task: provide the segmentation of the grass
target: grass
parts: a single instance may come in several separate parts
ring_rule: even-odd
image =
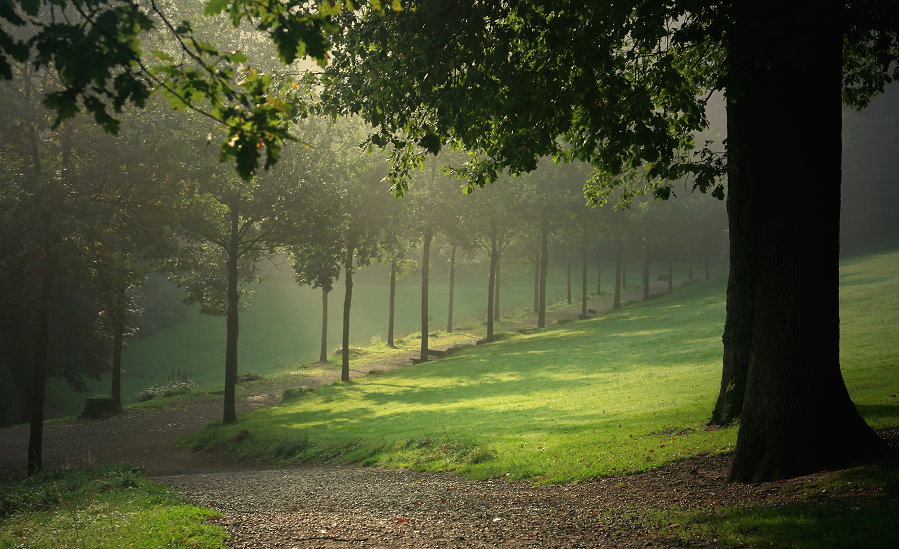
[[[704,430],[720,377],[721,331],[724,315],[723,281],[696,282],[670,295],[627,307],[624,311],[470,348],[449,358],[370,377],[350,384],[323,387],[294,402],[248,414],[231,426],[210,426],[184,439],[193,448],[217,447],[233,456],[281,462],[347,462],[435,471],[449,469],[473,478],[500,477],[558,483],[643,470],[689,456],[732,450],[736,429]],[[848,386],[862,414],[876,427],[899,427],[899,377],[892,373],[899,359],[895,326],[899,325],[899,254],[893,253],[849,262],[843,269],[843,364]]]
[[[0,482],[0,548],[22,547],[55,549],[60,547],[77,548],[169,548],[173,547],[222,548],[228,536],[224,528],[210,523],[219,516],[216,512],[187,504],[170,489],[149,481],[136,469],[115,466],[48,472],[20,482]]]
[[[791,547],[799,549],[813,549],[824,547],[899,548],[899,460],[892,456],[874,464],[847,469],[797,488],[796,502],[774,505],[710,506],[705,508],[656,510],[642,513],[647,526],[661,529],[671,535],[687,540],[715,540],[718,547]]]

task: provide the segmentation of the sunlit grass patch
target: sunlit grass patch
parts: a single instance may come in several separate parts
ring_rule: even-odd
[[[719,388],[722,349],[720,337],[724,318],[724,282],[695,283],[674,293],[601,317],[516,336],[467,349],[448,358],[319,389],[297,401],[243,416],[235,426],[210,426],[186,438],[186,443],[196,448],[218,447],[231,455],[284,462],[327,461],[458,472],[474,478],[500,477],[548,482],[566,482],[643,470],[686,457],[732,450],[736,428],[708,431],[704,428]],[[878,427],[899,426],[899,408],[893,395],[899,392],[899,377],[893,373],[899,360],[894,326],[899,325],[899,293],[872,304],[866,299],[891,290],[899,273],[899,254],[870,258],[880,276],[843,292],[844,325],[843,365],[853,398],[866,418]],[[861,262],[846,268],[866,269]]]
[[[146,480],[138,470],[122,467],[100,467],[43,473],[22,482],[2,482],[0,489],[0,547],[58,548],[65,547],[118,548],[163,548],[173,547],[222,548],[228,536],[224,528],[208,523],[220,516],[213,511],[186,504],[171,489]]]

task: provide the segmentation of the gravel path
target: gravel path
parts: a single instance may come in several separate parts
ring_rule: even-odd
[[[643,508],[702,507],[764,501],[788,502],[800,492],[795,488],[821,475],[751,486],[726,484],[729,455],[696,458],[644,473],[564,486],[539,486],[495,480],[471,481],[445,474],[431,474],[350,466],[317,466],[249,472],[239,471],[157,477],[197,503],[223,512],[217,522],[227,527],[233,535],[232,548],[318,548],[351,547],[415,548],[462,547],[604,547],[627,548],[650,547],[711,547],[715,544],[701,539],[686,543],[667,534],[668,529],[648,530],[634,514]]]

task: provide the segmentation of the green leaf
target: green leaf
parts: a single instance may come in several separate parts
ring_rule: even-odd
[[[204,14],[209,15],[215,15],[220,13],[229,7],[231,0],[207,0],[205,4],[204,10]]]

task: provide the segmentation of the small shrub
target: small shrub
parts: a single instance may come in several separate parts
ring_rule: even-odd
[[[312,387],[306,386],[300,386],[285,389],[282,394],[282,403],[294,401],[299,399],[312,392],[313,391]]]
[[[198,386],[191,378],[189,372],[180,371],[171,373],[169,382],[165,384],[157,386],[150,386],[143,389],[135,395],[135,399],[139,402],[143,402],[159,398],[191,393],[197,390]]]

